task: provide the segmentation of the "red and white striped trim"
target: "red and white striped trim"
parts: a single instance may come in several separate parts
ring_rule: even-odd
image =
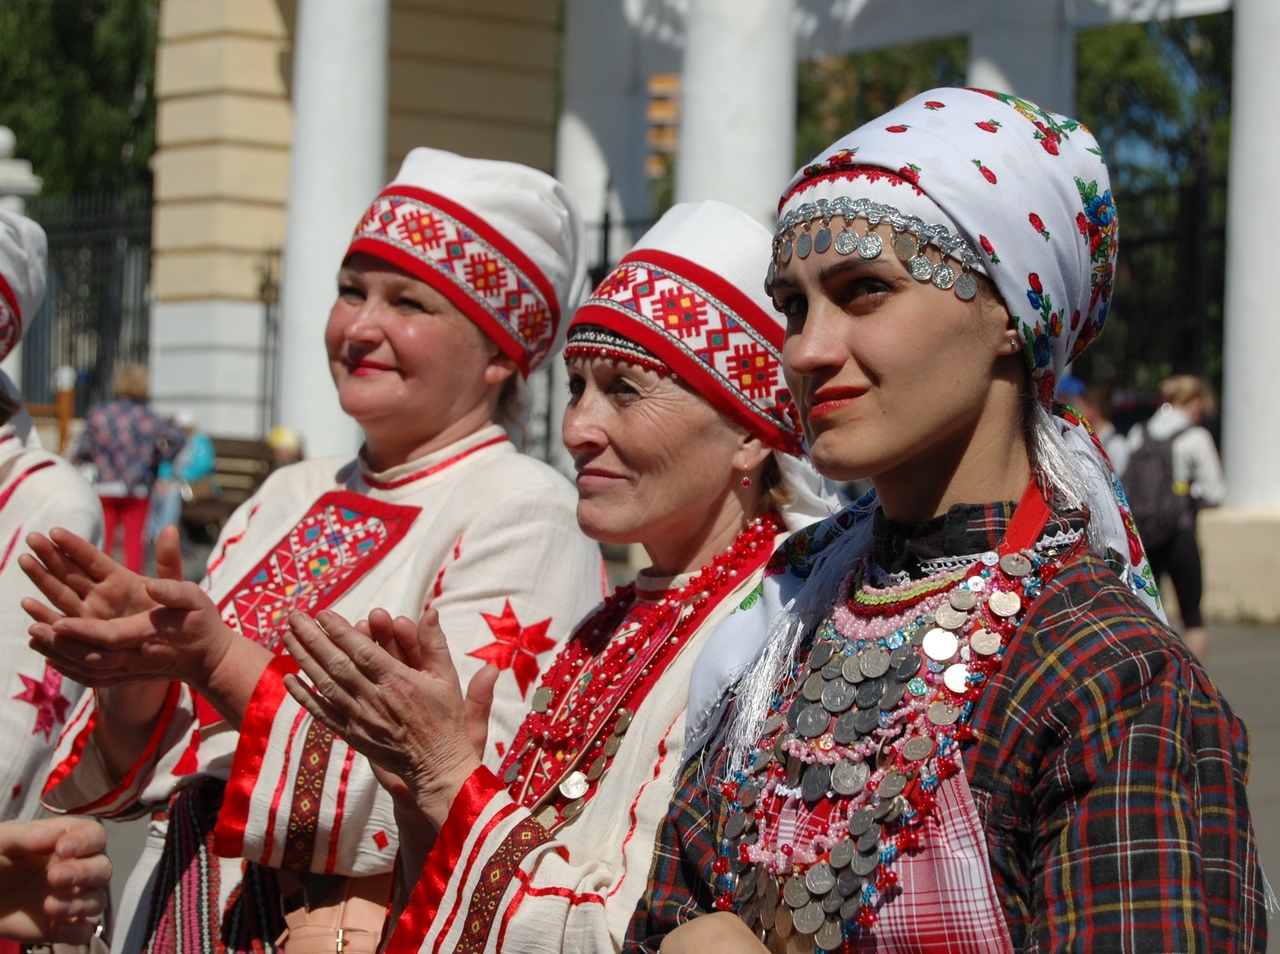
[[[376,199],[356,229],[347,254],[364,251],[405,269],[445,295],[454,305],[484,330],[526,375],[548,357],[553,346],[560,317],[560,306],[552,284],[534,263],[510,241],[469,210],[435,193],[405,185],[392,185]]]

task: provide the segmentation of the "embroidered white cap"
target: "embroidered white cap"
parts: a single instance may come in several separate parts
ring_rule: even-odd
[[[798,414],[782,374],[781,349],[786,327],[763,289],[772,238],[767,229],[743,211],[721,202],[709,200],[673,206],[631,249],[573,317],[568,353],[607,354],[636,363],[647,363],[627,343],[640,347],[684,380],[722,412],[776,448],[795,454],[801,452]]]
[[[46,289],[47,239],[41,226],[25,216],[0,209],[0,359],[6,357],[20,340],[27,323],[33,319],[43,301]]]
[[[550,175],[517,163],[470,158],[431,148],[416,148],[408,154],[395,178],[376,199],[356,229],[347,255],[363,250],[408,271],[442,293],[488,335],[526,376],[558,349],[566,322],[561,319],[580,300],[586,280],[584,227],[575,203],[562,185]]]

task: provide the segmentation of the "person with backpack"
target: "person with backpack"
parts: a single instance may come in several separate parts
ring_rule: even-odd
[[[1159,389],[1164,403],[1147,422],[1134,426],[1129,435],[1131,454],[1124,476],[1125,489],[1156,580],[1168,573],[1176,593],[1183,626],[1182,635],[1187,647],[1202,661],[1206,656],[1208,635],[1200,612],[1202,571],[1196,531],[1196,515],[1200,509],[1220,505],[1225,496],[1225,482],[1216,446],[1210,433],[1200,425],[1212,398],[1204,381],[1192,375],[1174,375],[1161,382]]]

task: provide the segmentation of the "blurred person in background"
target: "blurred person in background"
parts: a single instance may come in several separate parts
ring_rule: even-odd
[[[122,533],[123,564],[134,573],[142,572],[145,552],[145,533],[152,491],[160,462],[172,460],[183,447],[186,437],[181,427],[148,407],[149,381],[146,368],[139,364],[125,364],[117,370],[113,379],[114,400],[91,407],[86,417],[85,429],[73,457],[76,462],[91,465],[94,487],[100,499],[103,512],[103,549],[110,555],[115,549],[117,527]]]
[[[1200,609],[1203,578],[1195,518],[1201,509],[1219,506],[1226,497],[1226,485],[1217,448],[1210,431],[1201,426],[1214,401],[1206,383],[1196,376],[1183,374],[1166,378],[1158,387],[1163,403],[1148,421],[1131,429],[1128,440],[1134,468],[1125,483],[1156,580],[1167,573],[1174,587],[1182,622],[1182,636],[1189,649],[1202,660],[1206,657],[1208,636]],[[1144,528],[1141,513],[1144,504],[1153,508],[1159,526],[1168,525],[1170,530],[1150,533]],[[1144,474],[1160,475],[1161,487],[1149,490],[1136,471],[1141,465]],[[1171,475],[1172,488],[1162,486]],[[1160,522],[1161,511],[1169,516]]]
[[[1129,448],[1126,436],[1117,430],[1110,418],[1112,412],[1111,390],[1107,385],[1089,384],[1071,375],[1065,375],[1058,389],[1058,399],[1078,410],[1088,423],[1109,457],[1117,474],[1122,477],[1128,462]]]
[[[153,544],[164,526],[177,526],[184,502],[207,499],[219,492],[212,478],[216,464],[216,453],[212,440],[198,428],[194,414],[183,408],[174,417],[174,423],[184,431],[186,441],[173,460],[161,460],[157,468],[157,479],[153,490],[147,538]]]
[[[302,436],[293,429],[282,425],[278,425],[272,428],[267,438],[267,442],[272,454],[271,469],[274,470],[301,461],[304,456]]]

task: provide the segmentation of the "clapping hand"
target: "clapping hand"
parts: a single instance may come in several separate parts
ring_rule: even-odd
[[[31,821],[7,821],[0,824],[0,914],[0,936],[29,943],[48,940],[77,944],[86,944],[98,926],[92,921],[106,909],[107,889],[112,873],[111,863],[104,853],[106,834],[100,823],[90,819],[69,816]]]
[[[285,676],[286,689],[312,716],[329,727],[381,771],[380,779],[400,803],[412,802],[425,820],[438,831],[458,791],[480,763],[497,669],[487,666],[472,680],[465,699],[435,610],[428,610],[418,624],[376,609],[358,629],[333,611],[321,611],[314,620],[302,613],[291,614],[285,645],[311,684],[292,674]]]

